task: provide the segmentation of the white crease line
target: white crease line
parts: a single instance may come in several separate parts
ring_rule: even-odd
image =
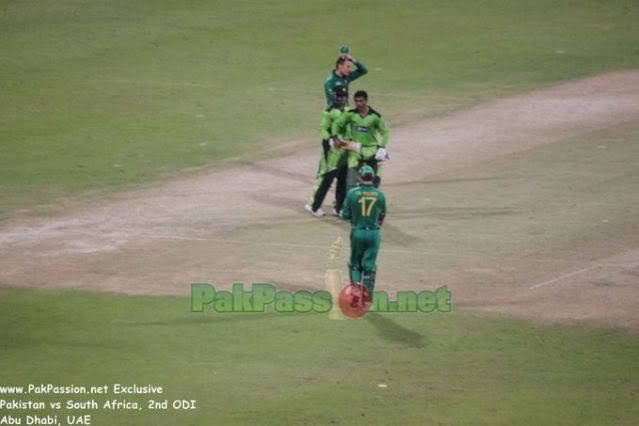
[[[534,289],[550,285],[554,283],[562,280],[569,277],[580,274],[593,269],[604,266],[604,265],[597,264],[566,274],[547,281],[530,286],[529,289]]]
[[[628,263],[623,263],[619,264],[611,263],[605,263],[592,265],[588,267],[577,270],[572,272],[541,283],[536,284],[529,287],[529,289],[534,289],[550,285],[554,283],[562,280],[569,277],[583,273],[596,268],[604,268],[608,267],[615,268],[627,268],[636,267],[639,263],[639,262],[630,262]]]
[[[327,246],[319,245],[292,243],[284,243],[260,241],[236,239],[196,237],[189,236],[158,234],[139,233],[135,230],[125,229],[119,231],[127,232],[138,237],[142,237],[152,239],[167,239],[189,241],[210,241],[231,244],[238,244],[258,246],[271,246],[295,248],[306,248],[316,250],[327,250]],[[390,249],[384,248],[381,253],[410,254],[437,257],[446,257],[464,259],[495,260],[501,260],[501,257],[490,257],[483,255],[468,253],[463,254],[438,251]],[[530,289],[541,287],[570,276],[598,267],[608,267],[627,268],[638,266],[639,262],[631,262],[622,264],[599,264],[585,268],[551,280],[531,286]],[[544,259],[526,258],[529,260],[539,264],[550,263],[556,264],[558,260],[552,259]],[[78,233],[85,234],[91,236],[96,236],[96,232],[92,231],[79,231]],[[6,240],[5,243],[13,243],[14,241]]]
[[[283,243],[260,241],[253,241],[238,239],[215,238],[209,237],[194,237],[177,235],[145,234],[135,234],[141,237],[152,238],[181,240],[190,241],[211,241],[224,243],[263,246],[296,247],[322,250],[326,250],[331,246],[291,243]],[[464,254],[444,252],[437,250],[430,251],[422,250],[408,250],[383,248],[379,252],[387,253],[426,255],[436,257],[449,257],[465,259],[494,260],[502,260],[502,257],[491,257],[479,254],[466,253]],[[556,264],[558,261],[554,259],[544,259],[526,258],[536,263],[551,263]],[[634,264],[602,264],[594,266],[628,267]],[[88,234],[94,234],[89,231]]]
[[[152,239],[168,239],[188,241],[208,241],[232,244],[238,244],[260,246],[271,246],[296,248],[305,248],[317,250],[328,250],[329,246],[319,245],[282,242],[273,242],[225,238],[203,237],[198,237],[177,235],[139,233],[134,230],[124,228],[119,230],[123,232],[128,232],[132,235]],[[450,257],[464,259],[495,260],[501,260],[501,257],[492,257],[470,253],[461,254],[457,253],[444,252],[437,250],[430,251],[422,250],[408,250],[383,248],[382,253],[412,254],[421,255],[426,255],[436,257]],[[577,273],[597,267],[630,267],[635,265],[639,265],[639,262],[635,263],[619,264],[599,264],[550,280],[552,282]],[[558,260],[552,259],[544,259],[526,258],[529,260],[539,264],[550,263],[556,264]],[[97,234],[93,231],[80,231],[80,233],[92,236]],[[535,285],[529,288],[534,288],[542,286],[550,282],[546,282]]]

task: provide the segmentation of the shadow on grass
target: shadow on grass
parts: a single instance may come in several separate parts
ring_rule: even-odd
[[[366,320],[376,328],[382,338],[390,342],[402,344],[412,348],[422,348],[425,346],[424,337],[418,333],[402,326],[398,324],[389,318],[376,313],[370,313],[366,316]]]

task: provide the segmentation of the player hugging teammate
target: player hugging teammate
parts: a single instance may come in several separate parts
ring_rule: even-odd
[[[320,130],[321,136],[321,155],[312,199],[304,208],[315,217],[324,216],[321,206],[332,184],[336,180],[335,198],[333,214],[351,222],[351,255],[349,263],[351,285],[365,286],[365,302],[370,302],[374,290],[377,255],[381,241],[381,228],[386,212],[386,196],[379,188],[382,176],[382,163],[389,158],[386,150],[389,140],[389,132],[381,115],[368,104],[368,93],[362,90],[357,91],[354,96],[355,108],[348,108],[348,83],[367,73],[366,67],[348,54],[348,48],[342,47],[340,57],[324,85],[327,102],[326,108],[322,113]]]

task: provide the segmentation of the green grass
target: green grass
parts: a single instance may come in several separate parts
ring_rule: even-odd
[[[639,12],[632,1],[503,1],[461,2],[428,1],[374,2],[353,1],[338,5],[325,1],[242,2],[238,1],[47,1],[6,1],[0,8],[0,93],[0,198],[0,218],[75,195],[148,181],[191,167],[218,165],[238,155],[254,159],[264,147],[279,146],[281,139],[315,140],[319,112],[323,106],[321,84],[333,64],[339,44],[348,43],[371,70],[370,74],[353,86],[370,90],[374,106],[387,115],[394,126],[423,115],[464,105],[484,98],[613,69],[638,66]]]
[[[541,326],[522,321],[474,316],[464,313],[371,315],[363,320],[330,321],[323,315],[239,314],[189,313],[189,299],[172,297],[128,297],[74,291],[0,290],[0,365],[4,366],[0,385],[21,385],[47,383],[66,385],[151,384],[163,386],[166,391],[159,399],[197,399],[199,408],[193,412],[116,412],[93,411],[93,425],[168,424],[415,424],[469,425],[556,424],[569,425],[634,424],[639,412],[637,405],[639,372],[631,367],[639,355],[639,342],[634,335],[609,330]],[[30,397],[34,400],[64,400],[68,397]],[[126,396],[127,400],[144,402],[149,398]]]

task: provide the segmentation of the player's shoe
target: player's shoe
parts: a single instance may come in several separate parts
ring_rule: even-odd
[[[341,217],[341,215],[339,211],[335,208],[333,206],[332,211],[332,213],[334,216]]]
[[[314,211],[313,209],[312,211],[312,207],[310,204],[306,204],[305,206],[305,210],[309,212],[312,215],[316,217],[321,217],[325,215],[325,214],[321,208],[318,209]]]

